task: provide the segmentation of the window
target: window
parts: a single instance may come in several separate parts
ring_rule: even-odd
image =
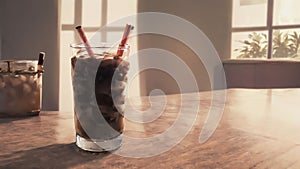
[[[60,45],[60,90],[59,95],[60,99],[59,108],[60,111],[73,112],[73,99],[71,83],[71,69],[70,62],[71,54],[70,43],[76,42],[80,42],[79,37],[74,29],[78,25],[82,25],[88,37],[92,37],[99,29],[102,26],[104,26],[113,21],[128,15],[132,15],[136,13],[137,9],[137,0],[67,0],[61,0],[61,22]],[[99,41],[106,42],[115,42],[119,40],[122,36],[124,29],[124,25],[115,25],[112,27],[107,27],[107,31],[100,33]],[[139,80],[134,78],[133,87],[131,88],[138,88]],[[135,92],[128,92],[134,95],[139,95],[135,89]],[[131,61],[133,65],[138,65],[136,61]],[[135,50],[134,48],[131,48],[131,52]]]
[[[232,57],[233,59],[248,58],[265,58],[269,59],[282,58],[296,59],[300,60],[300,13],[298,9],[300,5],[300,0],[233,0],[232,34],[232,41],[231,45]]]

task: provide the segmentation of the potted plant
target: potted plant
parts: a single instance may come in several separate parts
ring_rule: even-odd
[[[254,32],[248,35],[249,40],[239,41],[239,42],[244,44],[242,48],[240,49],[236,49],[233,51],[239,51],[240,55],[237,56],[237,58],[265,58],[267,55],[267,35],[264,33],[258,33]]]
[[[300,34],[295,31],[292,33],[285,33],[278,31],[280,30],[275,30],[273,34],[273,41],[272,39],[273,44],[272,57],[275,58],[300,58]],[[268,45],[267,41],[267,37],[265,33],[258,33],[254,32],[248,35],[249,40],[239,41],[239,42],[243,44],[243,47],[239,49],[235,49],[234,51],[238,51],[240,54],[236,57],[239,58],[266,58],[267,54],[267,49]]]

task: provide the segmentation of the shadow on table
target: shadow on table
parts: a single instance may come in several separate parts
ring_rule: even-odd
[[[107,153],[92,153],[84,151],[78,148],[73,142],[69,144],[59,144],[51,145],[30,150],[14,152],[10,154],[0,156],[0,168],[58,168],[62,169],[65,168],[74,167],[78,165],[87,163],[93,160],[98,160],[112,153],[105,152]]]
[[[38,121],[40,121],[42,116],[45,117],[45,116],[49,117],[51,116],[55,116],[59,115],[54,112],[50,112],[44,113],[46,112],[42,112],[38,115],[34,115],[22,116],[18,116],[14,117],[1,114],[0,115],[0,124],[8,123],[16,121],[29,120],[31,120],[35,122]]]
[[[0,124],[9,123],[15,121],[24,120],[37,117],[39,116],[35,116],[21,117],[1,117],[0,115]]]

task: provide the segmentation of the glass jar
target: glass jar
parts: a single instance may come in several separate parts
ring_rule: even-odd
[[[42,73],[37,71],[37,65],[38,61],[34,60],[0,60],[0,117],[28,116],[38,115],[41,109],[42,84]]]

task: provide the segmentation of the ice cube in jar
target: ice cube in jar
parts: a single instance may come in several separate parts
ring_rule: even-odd
[[[0,117],[28,116],[34,115],[38,115],[40,111],[41,107],[41,80],[42,76],[37,74],[37,61],[31,61],[27,60],[19,61],[0,61],[0,69],[1,67],[0,74]]]

